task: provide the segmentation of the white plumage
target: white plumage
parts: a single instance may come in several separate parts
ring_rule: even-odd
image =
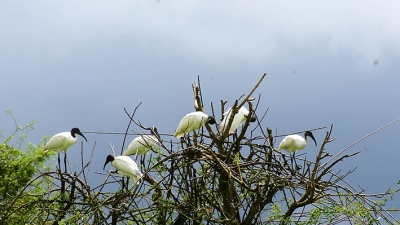
[[[243,105],[234,116],[232,123],[229,129],[229,134],[230,134],[234,133],[241,123],[245,122],[249,114],[249,110],[247,110]],[[229,108],[224,114],[224,118],[218,127],[218,129],[220,133],[224,133],[224,132],[228,125],[232,110]],[[253,117],[250,120],[250,122],[255,122],[257,118]]]
[[[76,134],[80,135],[81,136],[87,141],[86,137],[84,136],[78,128],[72,128],[70,132],[65,132],[59,133],[51,137],[44,147],[43,150],[47,151],[48,150],[55,150],[59,152],[64,151],[62,152],[67,152],[68,148],[77,142],[77,138]]]
[[[290,153],[295,153],[296,151],[304,149],[307,145],[308,142],[307,137],[311,137],[315,143],[316,147],[317,145],[317,144],[313,135],[311,131],[306,131],[304,135],[304,139],[302,136],[296,134],[287,136],[283,139],[278,148],[278,150],[284,150]]]
[[[158,139],[155,136],[151,135],[142,135],[138,137],[137,137],[129,144],[128,148],[124,151],[122,155],[125,156],[133,155],[135,154],[144,155],[152,148],[153,148],[160,144],[159,143]]]
[[[306,131],[304,134],[304,138],[301,136],[296,134],[287,136],[283,139],[278,148],[279,151],[284,150],[294,155],[291,158],[292,167],[295,153],[296,151],[304,149],[307,145],[308,142],[307,137],[311,137],[315,143],[316,147],[317,145],[317,144],[313,135],[311,131]],[[296,160],[295,162],[297,171],[298,170],[302,167],[297,165]]]
[[[140,171],[136,163],[128,156],[119,156],[115,157],[111,155],[108,155],[105,163],[103,169],[104,170],[106,165],[107,165],[110,161],[114,168],[118,169],[118,174],[122,177],[128,177],[132,178],[135,182],[137,184],[139,184],[140,179],[144,176],[143,175]]]
[[[215,119],[213,117],[206,114],[200,111],[196,111],[188,114],[181,120],[174,134],[175,137],[179,138],[188,133],[192,131],[200,129],[205,123],[213,124],[215,123]]]

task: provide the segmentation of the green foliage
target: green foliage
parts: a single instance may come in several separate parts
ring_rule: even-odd
[[[160,137],[160,146],[153,149],[152,153],[138,157],[139,167],[144,176],[138,185],[112,172],[107,173],[95,171],[95,175],[103,179],[101,184],[91,185],[89,178],[93,176],[90,169],[93,162],[82,159],[80,167],[75,165],[69,172],[54,171],[46,166],[46,161],[53,152],[43,152],[44,140],[39,146],[29,143],[22,149],[22,143],[27,137],[26,132],[33,129],[33,123],[23,126],[16,125],[16,132],[6,137],[0,147],[0,224],[175,224],[296,224],[300,225],[313,224],[334,224],[346,221],[355,224],[397,223],[390,213],[398,209],[389,210],[385,208],[388,198],[392,199],[397,189],[389,189],[387,193],[367,195],[353,188],[343,179],[350,173],[332,172],[340,162],[357,154],[336,155],[328,154],[332,127],[321,142],[320,150],[314,159],[297,158],[297,163],[304,166],[300,169],[292,169],[274,147],[275,139],[271,129],[263,127],[261,119],[253,130],[249,129],[250,115],[241,129],[233,136],[227,133],[221,134],[207,124],[193,136],[189,135],[174,141],[167,140],[171,135]],[[255,115],[250,98],[252,92],[240,103],[235,101],[233,108],[246,104]],[[202,106],[199,86],[193,85],[198,109]],[[156,132],[143,126],[127,113],[131,122],[135,123],[140,129]],[[21,133],[14,147],[11,143],[15,134]],[[221,102],[223,108],[225,103]]]
[[[24,126],[16,125],[16,129],[11,136],[5,137],[0,145],[0,218],[2,219],[7,218],[7,214],[20,207],[20,206],[24,206],[20,211],[7,219],[8,224],[16,224],[29,223],[25,219],[30,213],[34,213],[37,210],[33,203],[37,198],[38,194],[43,193],[42,184],[41,182],[30,182],[35,176],[40,174],[42,169],[46,169],[45,165],[45,161],[51,156],[52,152],[44,153],[42,150],[42,146],[37,146],[32,143],[28,143],[23,150],[14,147],[15,144],[21,147],[27,137],[26,133],[32,130],[35,122],[31,122]],[[10,109],[6,112],[15,120]],[[13,145],[14,135],[18,135],[17,140]]]
[[[32,162],[36,159],[34,158],[24,152],[15,149],[11,146],[3,142],[0,146],[0,200],[3,201],[16,195],[21,188],[23,188],[32,177],[36,171]]]
[[[270,214],[266,217],[266,221],[271,222],[277,221],[281,221],[283,216],[283,211],[282,213],[281,205],[277,204],[271,204],[270,209],[268,214]]]
[[[377,220],[378,216],[376,214],[375,218],[370,212],[371,209],[370,206],[366,205],[366,201],[352,201],[353,196],[341,196],[341,200],[337,201],[337,203],[341,202],[341,204],[337,204],[336,206],[332,207],[321,201],[316,203],[314,208],[310,211],[310,215],[308,220],[296,223],[297,224],[316,224],[320,223],[324,221],[335,221],[339,218],[351,218],[352,224],[356,224],[360,225],[367,224],[375,224],[379,221]],[[343,204],[343,200],[345,197],[347,203]]]

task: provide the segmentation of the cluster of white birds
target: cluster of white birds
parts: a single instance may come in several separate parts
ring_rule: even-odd
[[[138,184],[143,175],[134,160],[128,156],[133,155],[145,155],[150,149],[154,148],[160,144],[159,139],[154,135],[142,135],[135,138],[121,156],[108,155],[103,168],[110,162],[117,169],[120,176],[123,177],[130,177]],[[212,124],[216,123],[215,118],[200,111],[196,111],[188,114],[181,120],[174,134],[175,138],[180,138],[189,133],[198,130],[207,123]],[[44,151],[53,150],[66,153],[69,147],[77,142],[77,135],[81,136],[87,141],[86,137],[81,132],[78,128],[74,127],[70,132],[65,132],[59,133],[51,137],[44,147]],[[220,133],[224,133],[226,129],[229,129],[229,134],[234,134],[239,126],[248,119],[249,112],[246,108],[242,106],[233,117],[231,125],[229,122],[232,110],[230,107],[224,114],[224,118],[218,126],[218,130]],[[307,144],[307,137],[311,137],[317,145],[314,137],[310,130],[304,133],[304,138],[299,135],[289,135],[284,138],[280,144],[278,150],[285,150],[290,153],[294,153],[305,148]],[[255,122],[257,118],[251,117],[249,122]],[[58,163],[60,164],[59,152],[58,154]],[[66,158],[64,155],[64,163],[66,163]]]
[[[154,148],[160,144],[159,139],[154,135],[142,135],[135,138],[121,156],[116,156],[108,155],[103,168],[110,162],[117,169],[120,176],[124,176],[132,178],[137,184],[143,176],[134,160],[129,157],[131,155],[145,155],[150,149]],[[214,124],[216,123],[215,118],[200,111],[196,111],[188,114],[181,120],[174,134],[175,137],[180,138],[193,131],[200,129],[205,123]],[[51,137],[44,147],[44,151],[53,150],[66,153],[69,147],[77,142],[77,134],[83,137],[87,141],[86,137],[81,132],[78,128],[72,128],[71,132],[65,132],[59,133]],[[241,107],[234,117],[230,127],[229,128],[229,134],[234,133],[239,126],[247,119],[249,112],[245,107]],[[218,128],[219,132],[223,132],[227,127],[231,111],[231,107],[224,115],[225,116]],[[249,120],[253,122],[256,120],[254,116]],[[66,157],[64,157],[64,163],[66,163]],[[59,157],[58,153],[58,162],[60,162]]]
[[[110,161],[113,167],[117,169],[120,176],[123,177],[129,177],[134,180],[137,185],[139,184],[140,180],[143,176],[139,168],[134,160],[128,156],[133,155],[143,155],[147,154],[150,149],[154,148],[160,144],[157,137],[153,135],[142,135],[137,137],[130,143],[128,147],[121,156],[116,156],[108,155],[105,163],[103,169],[104,170],[106,166]]]
[[[199,129],[207,123],[210,124],[216,124],[214,117],[208,115],[201,111],[197,111],[188,114],[181,120],[174,134],[175,137],[180,138],[186,134]],[[230,108],[223,114],[224,118],[218,126],[218,131],[223,134],[226,129],[229,129],[229,134],[233,134],[241,124],[247,120],[249,113],[249,109],[248,111],[243,105],[234,116],[231,124],[229,124],[229,120],[231,116],[232,109]],[[255,122],[257,118],[251,117],[249,122]]]

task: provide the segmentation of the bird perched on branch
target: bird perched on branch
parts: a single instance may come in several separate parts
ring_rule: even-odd
[[[235,132],[236,130],[240,125],[241,124],[246,121],[249,114],[249,110],[242,106],[234,116],[231,125],[229,129],[229,134],[231,134]],[[224,114],[224,118],[221,122],[218,127],[218,129],[220,133],[224,133],[225,129],[227,129],[230,117],[231,117],[232,108],[229,108]],[[256,117],[252,116],[250,119],[250,122],[254,122],[256,121]]]
[[[317,147],[317,145],[316,141],[311,131],[306,131],[304,134],[304,138],[301,136],[297,134],[289,135],[284,138],[281,142],[278,148],[279,152],[280,150],[284,150],[288,152],[293,154],[293,156],[291,159],[293,165],[293,160],[296,151],[304,149],[307,145],[308,141],[307,137],[310,137],[314,142]],[[297,163],[296,166],[297,168]]]
[[[112,155],[108,155],[105,163],[103,169],[104,170],[106,165],[110,162],[111,162],[112,166],[117,169],[118,173],[121,177],[128,177],[132,178],[135,182],[137,184],[139,184],[140,179],[144,176],[143,175],[140,171],[136,163],[128,156],[119,156],[115,157]]]
[[[178,138],[183,137],[183,135],[193,131],[196,130],[200,129],[205,123],[214,124],[215,124],[216,121],[215,121],[214,117],[208,115],[200,111],[196,111],[188,114],[181,120],[174,134],[174,136]]]
[[[86,137],[84,136],[78,128],[74,127],[75,128],[72,128],[70,132],[62,132],[55,135],[51,137],[49,141],[46,144],[43,149],[44,151],[53,150],[58,151],[58,164],[60,164],[60,159],[59,152],[63,151],[66,155],[66,153],[69,147],[76,143],[78,139],[76,135],[80,135],[81,136],[87,141]],[[64,156],[64,163],[66,163],[66,156]],[[66,169],[66,164],[65,166],[65,171]]]
[[[140,135],[142,136],[137,137],[129,144],[128,148],[124,151],[122,155],[125,156],[133,155],[135,154],[144,155],[152,148],[156,147],[160,144],[157,138],[158,137],[156,137],[152,135]]]

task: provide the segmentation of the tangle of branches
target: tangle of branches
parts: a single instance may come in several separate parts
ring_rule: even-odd
[[[231,105],[232,109],[231,117],[228,121],[232,123],[233,117],[242,106],[248,107],[250,115],[233,136],[227,132],[218,132],[217,125],[206,124],[203,128],[180,139],[171,138],[171,134],[156,134],[161,144],[146,155],[135,158],[144,177],[138,185],[125,178],[121,178],[115,173],[96,172],[97,176],[103,176],[104,182],[97,186],[91,186],[88,178],[92,161],[84,162],[83,155],[80,170],[67,172],[53,171],[45,171],[32,180],[9,202],[1,214],[1,225],[6,223],[21,213],[29,213],[31,224],[174,224],[290,224],[335,224],[345,221],[355,224],[395,223],[396,219],[392,216],[391,211],[384,207],[383,201],[398,190],[389,190],[385,193],[367,194],[361,189],[348,183],[345,178],[355,170],[342,172],[339,168],[343,160],[356,156],[359,152],[347,153],[348,148],[335,155],[329,154],[329,145],[332,140],[333,125],[328,127],[324,139],[319,141],[319,149],[315,158],[309,159],[298,156],[294,159],[301,166],[297,168],[291,167],[283,152],[277,151],[276,138],[272,130],[262,123],[268,111],[259,112],[258,106],[261,96],[254,98],[253,94],[266,75],[265,73],[250,92],[238,99]],[[135,117],[135,113],[140,103],[132,114],[125,110],[129,122],[126,130],[125,135],[132,129],[139,135],[157,133],[157,128],[142,125]],[[192,85],[194,96],[194,110],[204,111],[200,80]],[[221,100],[221,111],[217,113],[211,103],[212,115],[216,118],[222,118],[227,102]],[[109,186],[119,184],[119,190],[111,191]],[[257,122],[250,123],[250,116],[256,116]],[[41,191],[34,191],[38,184],[42,187]]]

